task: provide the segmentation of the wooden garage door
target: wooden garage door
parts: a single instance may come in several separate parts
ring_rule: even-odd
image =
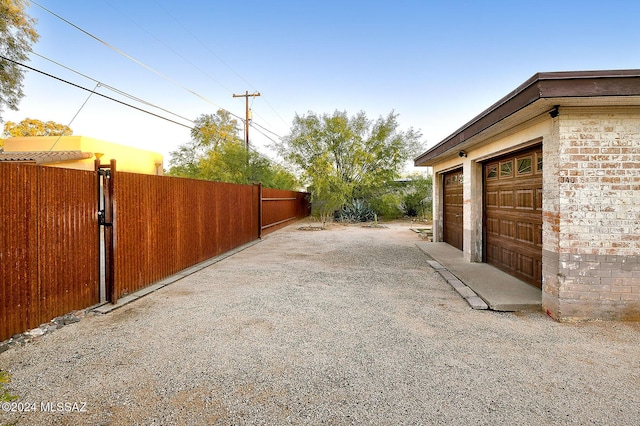
[[[444,208],[443,217],[444,217],[443,230],[443,240],[449,244],[461,250],[463,249],[463,176],[462,169],[457,170],[444,174],[443,179],[443,196],[444,200],[443,204]]]
[[[541,288],[542,262],[542,148],[538,147],[493,160],[484,164],[484,204],[485,208],[484,220],[485,261],[522,280]]]

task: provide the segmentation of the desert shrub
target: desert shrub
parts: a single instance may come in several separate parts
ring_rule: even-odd
[[[377,216],[366,201],[361,199],[354,199],[343,206],[336,216],[336,220],[340,222],[351,223],[374,221]]]
[[[403,200],[401,205],[403,213],[407,216],[412,217],[420,217],[424,216],[425,208],[426,201],[423,194],[418,192],[413,192],[415,193],[410,193],[403,196]]]
[[[399,194],[395,193],[388,193],[375,198],[370,201],[370,207],[378,214],[379,218],[383,218],[389,220],[401,218],[403,214],[401,207],[401,198]]]

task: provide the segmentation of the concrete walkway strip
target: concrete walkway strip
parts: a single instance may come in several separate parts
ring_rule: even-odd
[[[487,305],[488,309],[496,311],[541,311],[541,290],[521,281],[514,277],[486,263],[472,262],[465,260],[461,251],[444,242],[420,242],[416,245],[428,256],[432,259],[428,264],[432,265],[437,264],[436,270],[452,285],[453,280],[459,280]],[[473,297],[469,292],[465,290],[465,300]],[[474,302],[474,306],[478,306],[476,299],[472,299]]]
[[[486,302],[476,294],[472,289],[467,286],[452,273],[436,261],[427,261],[448,283],[450,285],[466,300],[473,309],[480,310],[490,309]]]

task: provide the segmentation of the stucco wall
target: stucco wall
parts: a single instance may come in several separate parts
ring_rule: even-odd
[[[545,145],[544,216],[543,289],[543,306],[549,314],[560,320],[607,319],[640,320],[640,108],[561,108],[556,123],[557,140]]]
[[[84,136],[51,136],[47,137],[16,137],[5,139],[5,152],[44,151],[69,151],[78,150],[94,154],[99,153],[103,154],[100,162],[108,164],[111,159],[115,159],[117,170],[145,174],[163,174],[163,158],[161,154],[154,152],[104,141]],[[60,163],[53,165],[57,167],[88,170],[94,170],[94,158]]]

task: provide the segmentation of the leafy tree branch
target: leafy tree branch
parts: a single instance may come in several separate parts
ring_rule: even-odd
[[[28,60],[28,56],[31,51],[31,45],[38,40],[39,36],[35,29],[35,20],[27,15],[25,10],[29,3],[24,0],[0,0],[0,55],[16,62],[24,62]],[[18,109],[18,104],[24,95],[22,85],[25,71],[16,63],[0,58],[0,121],[5,106],[14,111]]]
[[[313,202],[321,215],[327,215],[356,199],[369,199],[379,193],[383,187],[399,177],[405,162],[421,151],[420,132],[414,130],[400,131],[396,113],[392,112],[375,120],[368,119],[362,111],[350,118],[345,111],[335,111],[332,115],[326,114],[319,115],[312,112],[302,116],[296,114],[290,133],[276,146],[281,155],[300,170],[304,181],[312,192]]]

